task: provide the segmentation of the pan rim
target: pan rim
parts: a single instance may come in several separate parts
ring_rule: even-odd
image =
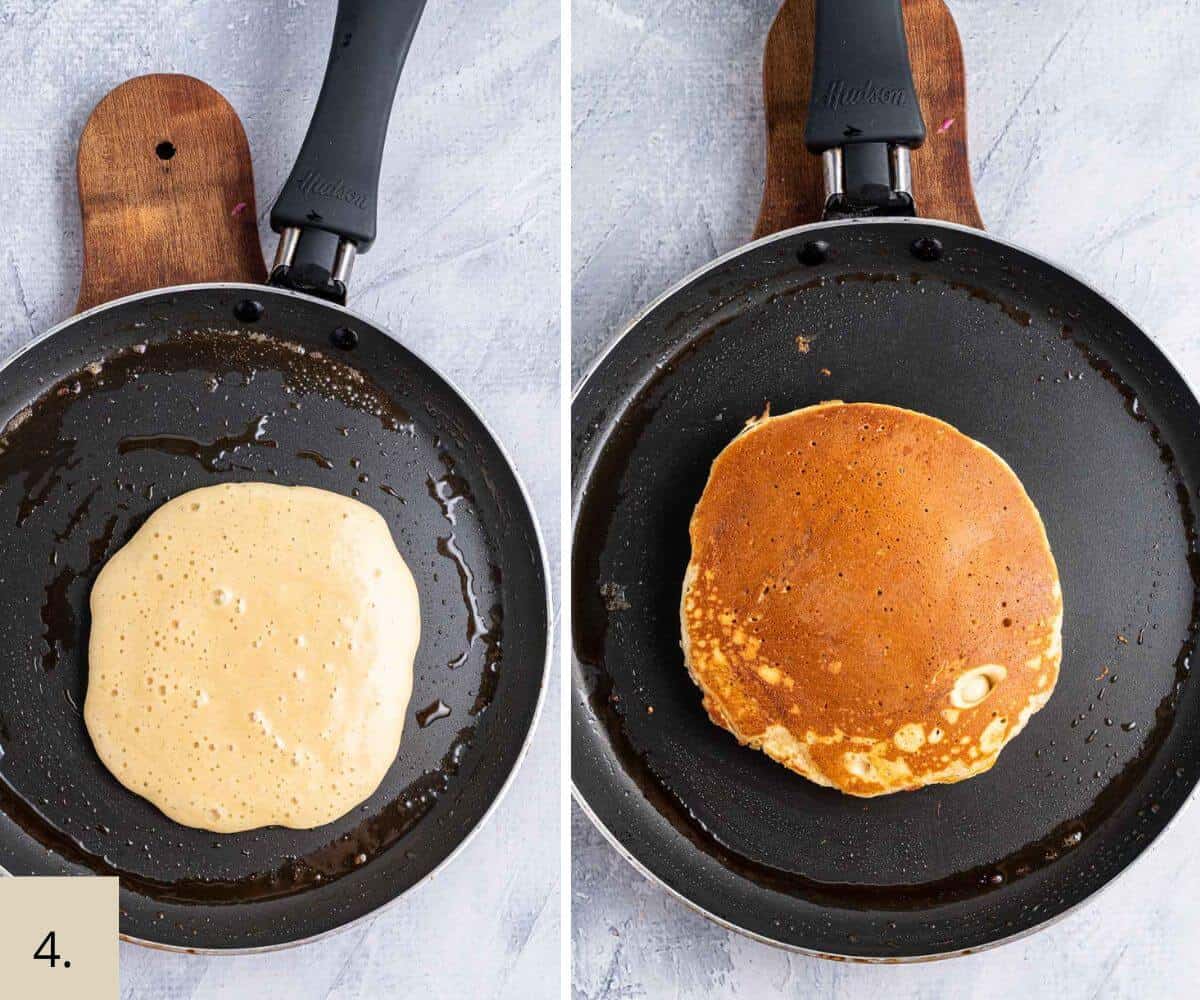
[[[1195,387],[1169,351],[1157,341],[1123,307],[1074,270],[1020,244],[981,229],[945,221],[914,216],[826,220],[792,227],[740,245],[685,275],[644,307],[600,350],[575,383],[571,396],[572,418],[576,402],[619,343],[667,300],[716,268],[758,248],[802,234],[842,227],[886,225],[919,225],[963,233],[987,239],[1001,247],[1022,253],[1066,276],[1103,301],[1149,341],[1194,399],[1200,400]],[[1088,905],[1161,845],[1167,832],[1195,802],[1200,782],[1195,783],[1175,812],[1140,852],[1102,886],[1063,910],[1017,932],[979,945],[942,952],[913,955],[870,956],[818,950],[778,940],[742,927],[714,913],[687,897],[640,861],[599,818],[576,781],[572,757],[571,798],[619,855],[644,877],[690,909],[719,926],[750,939],[787,952],[826,960],[871,965],[919,964],[985,952],[1032,935],[1055,924]],[[571,469],[572,505],[571,539],[572,543],[578,515],[575,470]],[[577,702],[571,705],[572,732],[576,723]],[[575,672],[572,666],[572,691],[574,695]]]
[[[195,947],[170,944],[123,933],[118,934],[118,940],[150,949],[182,954],[226,956],[262,954],[306,945],[341,933],[369,919],[374,919],[450,865],[491,819],[510,789],[527,756],[542,716],[550,676],[555,634],[550,569],[541,525],[527,488],[505,445],[469,397],[444,373],[374,320],[352,309],[287,289],[246,282],[206,282],[169,286],[132,294],[96,306],[61,321],[30,340],[0,362],[0,377],[19,358],[57,333],[79,321],[142,299],[174,293],[241,289],[293,298],[321,305],[373,328],[411,353],[458,397],[491,439],[512,476],[529,515],[538,552],[538,563],[543,583],[543,598],[546,615],[546,637],[537,698],[532,717],[517,755],[503,782],[482,815],[446,857],[414,884],[383,903],[351,920],[309,936],[273,944],[239,948]],[[0,878],[13,876],[0,864]]]

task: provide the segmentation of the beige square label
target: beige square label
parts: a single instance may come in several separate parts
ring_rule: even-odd
[[[3,996],[16,998],[35,997],[39,1000],[116,1000],[119,988],[118,879],[114,877],[0,877],[0,978]]]

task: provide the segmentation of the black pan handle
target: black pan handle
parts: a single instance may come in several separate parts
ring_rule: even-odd
[[[367,251],[375,238],[379,175],[389,119],[400,74],[425,5],[425,0],[339,0],[326,72],[312,120],[293,169],[271,212],[271,227],[281,238],[269,282],[343,303],[350,272],[356,255]]]
[[[826,189],[826,217],[915,214],[910,178],[909,152],[923,143],[926,134],[911,70],[901,0],[817,0],[812,81],[806,135],[807,149],[823,157]]]

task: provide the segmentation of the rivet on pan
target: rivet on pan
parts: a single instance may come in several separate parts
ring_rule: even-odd
[[[170,141],[164,140],[155,147],[155,152],[159,159],[164,160],[170,160],[176,153],[176,148]]]
[[[332,331],[330,336],[331,342],[335,347],[344,350],[350,350],[357,346],[358,340],[358,336],[355,331],[347,327],[339,327]]]
[[[252,323],[260,319],[264,311],[264,307],[261,302],[251,299],[243,299],[236,304],[234,308],[234,314],[237,319],[243,322]]]
[[[807,266],[816,266],[824,263],[828,260],[831,250],[830,244],[823,240],[814,240],[806,243],[798,254],[799,260]]]
[[[944,252],[943,245],[939,239],[927,236],[919,238],[912,243],[910,248],[913,255],[920,260],[930,262],[940,260]]]

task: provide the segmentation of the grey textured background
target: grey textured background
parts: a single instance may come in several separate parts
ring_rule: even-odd
[[[1200,7],[1195,0],[948,0],[962,33],[968,70],[971,158],[983,218],[991,230],[1063,262],[1103,289],[1145,326],[1199,385],[1197,258],[1200,241]],[[575,0],[573,24],[573,371],[576,377],[640,307],[694,268],[745,241],[758,214],[764,153],[760,84],[762,46],[779,0]],[[1200,905],[1193,891],[1200,873],[1192,846],[1200,836],[1200,811],[1192,807],[1133,869],[1092,904],[1041,934],[985,954],[930,965],[868,968],[793,956],[724,932],[646,881],[619,857],[577,809],[573,819],[573,989],[576,1000],[651,998],[878,997],[900,998],[1141,997],[1194,994],[1200,979]]]
[[[559,157],[559,14],[557,0],[436,0],[429,5],[402,79],[383,172],[379,240],[358,264],[351,290],[352,307],[381,321],[468,392],[513,455],[537,506],[553,566],[558,565]],[[245,122],[253,154],[262,226],[307,124],[327,54],[334,0],[3,0],[0,11],[0,212],[6,221],[0,266],[0,352],[5,353],[70,314],[76,296],[81,257],[74,171],[76,139],[92,107],[112,87],[134,75],[155,71],[187,72],[223,91]],[[279,954],[235,958],[186,957],[122,946],[121,966],[123,997],[162,1000],[209,997],[361,998],[391,996],[549,998],[559,994],[559,687],[553,682],[529,758],[498,812],[449,868],[376,918],[326,941]]]

